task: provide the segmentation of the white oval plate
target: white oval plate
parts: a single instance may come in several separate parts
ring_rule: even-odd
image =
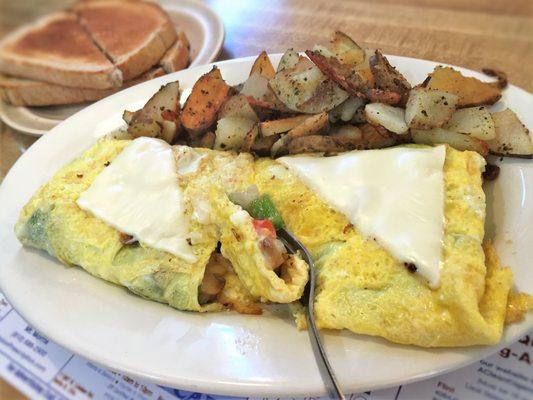
[[[191,46],[191,67],[205,64],[214,61],[220,52],[224,39],[224,25],[219,16],[208,6],[196,0],[154,0],[163,7],[177,28],[187,33]],[[82,104],[43,107],[16,107],[4,102],[0,101],[0,118],[9,126],[23,133],[34,136],[41,136],[65,119],[86,107],[88,103]]]
[[[12,230],[20,210],[37,188],[51,177],[56,170],[93,144],[96,138],[122,125],[121,116],[124,109],[137,109],[164,83],[178,79],[186,94],[201,74],[211,69],[209,65],[171,74],[120,92],[90,106],[64,121],[35,143],[15,164],[0,188],[0,286],[8,299],[27,321],[56,343],[101,365],[162,384],[192,391],[232,395],[277,396],[321,394],[325,391],[311,351],[307,333],[297,331],[285,307],[281,306],[261,316],[246,316],[231,312],[204,314],[181,312],[164,305],[142,299],[121,288],[93,277],[78,268],[68,268],[39,251],[21,247]],[[512,342],[533,327],[533,318],[529,315],[525,321],[506,328],[504,338],[498,346],[432,350],[393,344],[381,339],[344,332],[329,332],[324,335],[327,349],[336,372],[347,393],[386,387],[427,378],[478,360]],[[501,176],[486,188],[489,208],[488,222],[489,232],[505,265],[513,266],[517,290],[533,293],[533,273],[531,269],[533,234],[533,169],[531,160],[507,159],[501,163]],[[514,109],[529,127],[533,127],[532,96],[522,90],[511,86],[506,90],[503,101]],[[421,82],[437,63],[400,57],[389,58],[413,83]],[[254,57],[217,63],[229,84],[239,83],[248,76]],[[277,64],[281,55],[274,55],[271,60]],[[474,72],[460,69],[468,75],[480,76]]]

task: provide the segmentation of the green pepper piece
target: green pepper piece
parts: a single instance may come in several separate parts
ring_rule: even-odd
[[[248,205],[247,210],[251,216],[257,219],[266,219],[270,220],[276,229],[284,228],[284,222],[272,200],[268,194],[262,194],[261,196],[254,200]]]

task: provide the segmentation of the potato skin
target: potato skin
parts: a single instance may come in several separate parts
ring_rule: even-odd
[[[405,105],[407,101],[411,87],[411,85],[404,76],[391,65],[379,49],[378,48],[370,59],[370,66],[375,82],[376,87],[385,91],[397,93],[401,96],[400,104]]]
[[[459,72],[450,67],[445,67],[439,66],[429,75],[424,84],[427,88],[445,91],[460,96],[457,105],[458,108],[469,107],[484,105],[491,105],[497,102],[501,97],[501,92],[497,85],[481,81],[472,77],[465,77]]]
[[[270,136],[279,134],[287,132],[292,129],[304,122],[308,117],[307,115],[300,115],[298,116],[279,119],[268,120],[264,121],[259,124],[260,132],[262,136]]]
[[[366,89],[365,85],[366,83],[359,74],[356,73],[354,69],[347,65],[341,63],[340,61],[333,57],[327,57],[315,51],[306,50],[306,54],[309,58],[320,70],[324,74],[340,86],[344,90],[354,96],[362,96]]]
[[[257,58],[254,63],[250,72],[250,76],[255,73],[263,76],[269,79],[273,77],[276,72],[269,58],[268,54],[264,51],[262,51]]]
[[[143,136],[160,138],[171,144],[175,141],[180,134],[181,130],[181,126],[179,118],[180,110],[180,102],[179,104],[180,93],[179,82],[175,81],[162,86],[147,102],[142,108],[134,112],[128,111],[124,111],[123,118],[128,125],[127,131],[134,137],[139,137]]]
[[[214,67],[211,71],[203,75],[195,84],[185,104],[180,117],[182,125],[191,135],[196,136],[206,131],[215,123],[219,109],[226,100],[229,94],[230,88],[222,78],[219,68]]]
[[[292,138],[317,134],[327,129],[328,127],[328,114],[325,112],[319,114],[313,115],[306,119],[300,124],[288,131],[287,135]]]
[[[396,135],[381,132],[370,124],[361,125],[362,137],[355,138],[344,136],[332,136],[314,135],[298,137],[294,138],[288,143],[287,148],[289,154],[296,154],[317,152],[332,153],[354,150],[361,150],[377,148],[381,148],[393,146],[396,142]]]

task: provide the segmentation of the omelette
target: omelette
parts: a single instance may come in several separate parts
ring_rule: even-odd
[[[509,295],[512,284],[512,271],[501,267],[492,246],[484,243],[485,198],[481,176],[485,162],[477,153],[441,146],[437,148],[418,147],[376,150],[382,159],[403,160],[416,153],[425,154],[426,164],[394,173],[382,167],[382,185],[369,179],[379,174],[360,167],[344,172],[339,168],[352,159],[374,158],[372,151],[356,151],[333,157],[284,157],[278,160],[254,159],[251,155],[167,145],[156,139],[121,140],[105,138],[65,167],[39,189],[23,209],[14,230],[24,245],[43,249],[67,265],[79,266],[91,274],[140,295],[182,310],[200,312],[233,309],[244,314],[261,314],[261,302],[298,303],[308,279],[308,267],[298,255],[290,255],[276,237],[275,228],[269,220],[258,219],[247,206],[233,199],[253,188],[271,199],[287,228],[310,250],[318,270],[315,304],[316,322],[321,329],[347,329],[355,333],[383,337],[393,342],[428,347],[463,346],[498,343],[505,321],[517,321],[530,306],[530,296]],[[416,223],[387,226],[388,209],[398,208],[400,218],[411,212],[394,201],[402,189],[420,212],[427,212],[422,219],[432,230]],[[425,193],[434,192],[429,202],[396,185],[406,182],[405,174]],[[366,184],[353,190],[361,201],[355,201],[347,191],[358,178]],[[297,326],[304,328],[303,307],[294,307]],[[442,246],[425,253],[416,246],[429,248],[430,239]],[[374,199],[385,199],[385,207]]]
[[[164,231],[161,238],[150,238],[146,231],[158,229],[168,220],[172,221],[172,211],[165,207],[167,215],[159,213],[160,221],[143,223],[158,213],[158,193],[164,193],[171,184],[157,175],[165,175],[159,162],[150,167],[148,159],[143,166],[142,153],[148,146],[156,146],[155,157],[159,157],[171,147],[156,139],[141,138],[133,140],[100,139],[92,148],[56,173],[52,180],[39,189],[22,211],[15,228],[17,236],[23,244],[43,249],[67,265],[80,266],[92,275],[121,286],[145,298],[164,303],[181,310],[196,311],[217,311],[229,307],[243,313],[260,314],[260,301],[288,302],[296,300],[300,296],[307,281],[307,266],[297,257],[291,257],[287,262],[287,280],[295,274],[294,281],[287,283],[272,271],[268,271],[270,279],[260,279],[261,275],[252,272],[265,270],[261,252],[239,258],[246,266],[235,265],[221,254],[236,253],[235,246],[257,247],[257,236],[253,230],[243,230],[240,241],[223,241],[221,245],[219,226],[215,225],[209,197],[204,195],[208,187],[220,186],[230,191],[242,190],[250,184],[254,174],[252,157],[248,155],[192,149],[184,146],[176,146],[171,149],[172,166],[178,173],[169,177],[176,180],[183,195],[181,218],[187,220],[187,237],[180,237]],[[121,224],[130,222],[133,217],[137,226],[130,232],[119,229]],[[113,197],[118,187],[123,187],[124,197]],[[292,294],[281,297],[277,292],[285,289]],[[105,223],[110,213],[116,215],[112,223]],[[139,147],[139,151],[123,158],[135,146]],[[233,209],[239,207],[229,202],[223,206]],[[149,200],[142,202],[144,196],[155,204],[152,211]],[[224,223],[223,218],[217,218],[218,223]],[[143,208],[134,208],[138,202]],[[179,207],[171,203],[170,208]],[[142,186],[142,180],[149,182]]]
[[[94,180],[117,156],[130,142],[125,140],[100,140],[91,149],[56,173],[54,177],[38,191],[24,208],[15,228],[17,236],[23,244],[43,249],[66,264],[80,266],[94,276],[124,287],[141,296],[170,305],[179,309],[201,311],[220,309],[220,304],[200,305],[198,301],[198,287],[202,281],[203,270],[216,246],[216,239],[193,245],[197,260],[191,263],[185,262],[178,257],[137,243],[128,244],[121,240],[121,233],[101,220],[82,210],[76,203],[80,194],[89,188]]]
[[[485,164],[484,159],[475,152],[458,151],[446,146],[444,166],[444,234],[440,284],[437,288],[430,288],[410,266],[396,259],[373,238],[362,235],[347,217],[327,204],[286,166],[276,161],[263,159],[256,163],[256,182],[260,190],[271,196],[289,228],[311,251],[318,271],[315,304],[315,315],[318,327],[325,329],[348,329],[355,333],[384,337],[393,342],[427,347],[462,346],[497,343],[501,337],[506,311],[508,295],[512,285],[512,271],[508,268],[500,268],[498,260],[490,246],[483,247],[485,209],[485,196],[482,189],[481,173]],[[304,320],[297,314],[297,320],[303,325]]]

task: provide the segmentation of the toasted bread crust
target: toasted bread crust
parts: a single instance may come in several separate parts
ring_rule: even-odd
[[[46,82],[8,77],[0,75],[0,99],[15,106],[44,106],[72,104],[98,100],[130,86],[164,75],[165,73],[162,68],[158,67],[150,70],[135,79],[128,81],[120,88],[102,89],[92,89],[68,87]]]
[[[117,87],[122,84],[122,74],[98,49],[87,34],[78,24],[74,15],[67,12],[59,12],[40,19],[36,23],[22,27],[9,35],[0,43],[0,72],[74,87],[88,87],[102,89]]]
[[[188,39],[186,35],[182,30],[177,33],[177,39],[176,41],[165,54],[161,60],[160,59],[159,65],[168,73],[175,72],[187,68],[190,62],[190,45]]]
[[[162,9],[155,4],[141,1],[129,1],[126,6],[124,0],[105,0],[96,2],[81,2],[73,7],[73,11],[78,15],[79,21],[85,28],[97,45],[122,72],[124,80],[130,80],[146,71],[156,64],[176,40],[176,33],[173,23]]]

